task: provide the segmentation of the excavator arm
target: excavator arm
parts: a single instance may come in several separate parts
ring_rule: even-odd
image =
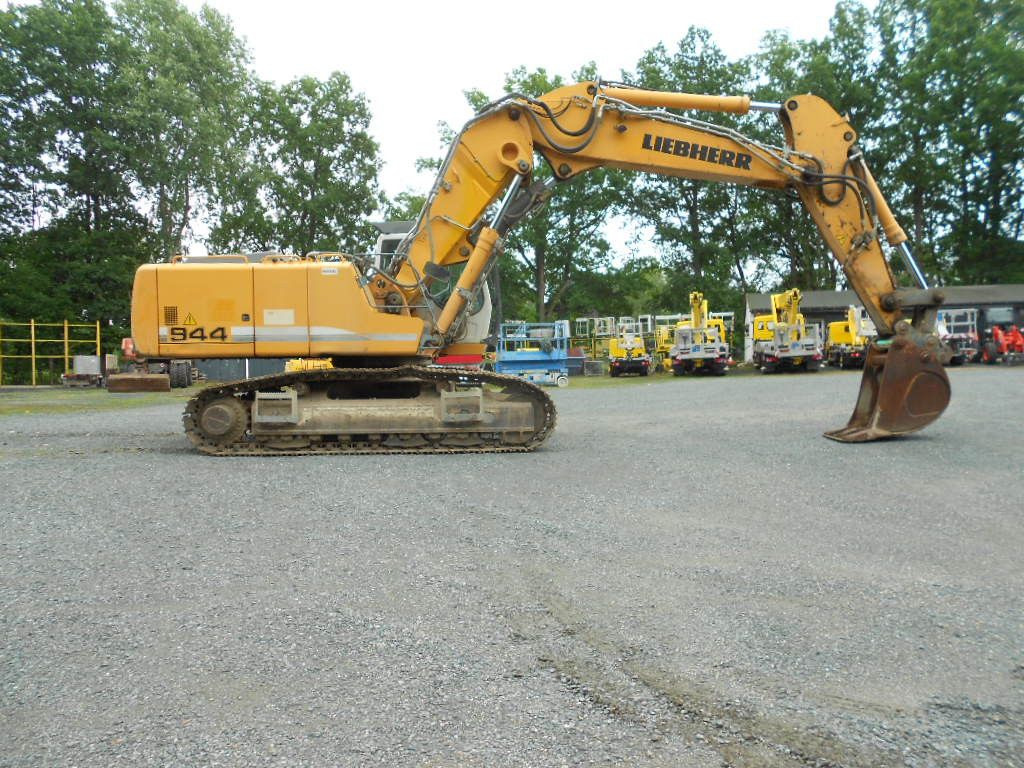
[[[796,191],[880,334],[870,348],[858,401],[848,426],[825,435],[846,442],[871,440],[915,431],[936,420],[948,403],[951,389],[940,360],[940,346],[933,327],[942,292],[929,289],[907,246],[906,237],[881,194],[856,144],[857,134],[848,121],[823,100],[810,94],[791,97],[782,104],[762,104],[745,97],[725,97],[652,91],[596,81],[560,88],[538,99],[514,94],[489,105],[468,123],[452,145],[418,221],[377,283],[383,292],[401,290],[405,307],[425,321],[424,349],[442,348],[450,343],[500,251],[502,234],[552,193],[552,184],[531,180],[537,154],[551,166],[556,183],[595,168],[608,167],[771,189]],[[753,109],[778,113],[785,143],[776,147],[691,116],[695,112],[745,113]],[[900,289],[881,246],[881,233],[903,259],[919,288]],[[457,284],[439,310],[423,299],[432,281],[449,279],[451,266],[463,264]]]

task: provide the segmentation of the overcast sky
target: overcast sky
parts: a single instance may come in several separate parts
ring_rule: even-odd
[[[379,180],[389,197],[406,190],[425,194],[432,179],[414,172],[415,159],[443,155],[437,127],[442,120],[458,128],[472,115],[462,92],[475,87],[494,97],[503,93],[504,76],[517,67],[540,68],[566,77],[589,61],[596,62],[600,76],[614,80],[633,67],[642,53],[662,41],[671,51],[690,25],[706,27],[727,56],[733,59],[756,51],[762,35],[770,29],[784,29],[797,39],[822,38],[827,32],[835,0],[722,0],[710,3],[562,3],[527,0],[505,3],[453,0],[434,4],[377,0],[348,3],[312,0],[207,0],[210,5],[231,19],[237,34],[247,40],[257,75],[280,84],[307,74],[322,79],[336,69],[350,75],[354,89],[367,97],[373,117],[371,132],[380,145],[384,167]],[[203,0],[184,0],[189,9],[199,10]]]

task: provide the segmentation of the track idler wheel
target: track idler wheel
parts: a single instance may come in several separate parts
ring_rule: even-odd
[[[824,433],[826,437],[843,442],[864,442],[893,437],[917,431],[932,423],[940,416],[950,401],[951,390],[949,380],[941,362],[941,353],[937,336],[912,332],[907,325],[897,336],[871,343],[865,360],[860,390],[854,412],[845,428]]]
[[[238,398],[231,396],[223,396],[211,401],[204,406],[198,415],[197,421],[199,429],[206,438],[213,442],[224,445],[231,444],[242,438],[248,428],[248,412],[244,405]]]

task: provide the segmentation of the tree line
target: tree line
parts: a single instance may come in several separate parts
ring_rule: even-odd
[[[276,85],[257,78],[249,52],[226,18],[207,6],[194,15],[175,0],[43,0],[0,11],[0,319],[71,318],[113,325],[108,338],[127,335],[131,281],[138,264],[167,259],[194,238],[193,223],[204,222],[210,251],[366,250],[373,238],[368,216],[414,216],[423,198],[413,189],[386,200],[378,185],[379,147],[369,131],[370,111],[365,98],[343,72]],[[767,32],[757,52],[731,61],[705,29],[689,28],[680,40],[656,44],[616,78],[647,88],[742,95],[776,103],[795,93],[816,92],[851,117],[872,168],[930,277],[941,283],[1024,282],[1022,235],[1024,12],[1018,0],[881,0],[873,10],[845,0],[837,5],[826,37],[807,41]],[[703,290],[715,309],[738,309],[743,292],[795,285],[805,289],[842,287],[841,273],[799,203],[784,194],[649,175],[599,169],[560,186],[550,203],[510,234],[499,269],[492,273],[505,316],[526,319],[683,311],[689,290]],[[564,83],[595,77],[595,65],[582,63],[577,72],[561,74],[524,66],[507,75],[506,90],[540,95]],[[781,141],[773,115],[713,119],[775,144]],[[610,244],[608,218],[629,240],[626,253]],[[469,103],[480,106],[498,95],[467,90]]]

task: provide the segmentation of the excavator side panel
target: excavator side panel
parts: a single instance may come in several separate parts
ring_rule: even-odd
[[[159,345],[160,320],[159,316],[157,288],[157,266],[152,264],[146,264],[138,267],[134,279],[131,306],[131,319],[132,335],[136,353],[143,358],[157,355]]]
[[[220,263],[196,265],[172,264],[155,265],[158,321],[158,348],[153,352],[140,346],[140,351],[153,357],[186,359],[197,358],[227,358],[250,357],[254,356],[253,281],[251,265]]]
[[[157,358],[336,357],[392,357],[415,358],[420,352],[424,321],[401,310],[389,312],[373,305],[370,293],[362,287],[356,267],[348,261],[328,262],[301,260],[295,262],[244,264],[217,263],[205,264],[176,263],[146,266],[137,272],[133,300],[133,332],[140,355]]]
[[[420,353],[420,344],[424,331],[424,322],[417,317],[401,312],[391,313],[372,304],[371,295],[360,284],[357,271],[351,262],[309,262],[306,267],[309,308],[310,354],[314,356],[335,357],[384,357],[388,356],[414,358]]]
[[[258,264],[253,266],[254,330],[254,353],[256,357],[306,357],[310,354],[309,343],[306,279],[307,271],[303,262],[278,264]]]

